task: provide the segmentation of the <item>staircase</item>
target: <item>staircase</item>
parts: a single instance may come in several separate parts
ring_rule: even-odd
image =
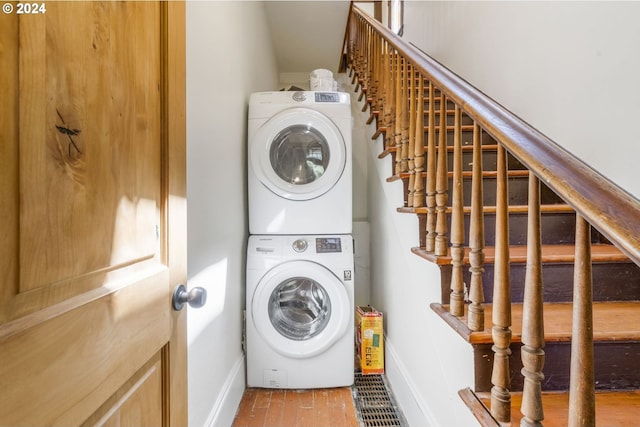
[[[420,245],[412,253],[438,266],[441,272],[441,299],[430,307],[473,348],[475,382],[458,393],[483,426],[516,425],[577,426],[637,426],[640,415],[640,295],[640,203],[618,189],[532,129],[523,124],[421,52],[403,42],[353,6],[347,30],[344,63],[378,130],[373,138],[383,135],[385,142],[380,158],[392,156],[388,181],[403,181],[404,205],[397,208],[400,214],[418,215]]]
[[[640,369],[636,366],[640,356],[640,268],[594,229],[591,235],[593,295],[595,390],[608,393],[597,396],[597,419],[609,420],[620,413],[620,401],[640,402]],[[545,410],[546,425],[567,426],[566,405],[555,406],[557,401],[567,401],[571,354],[573,283],[575,250],[576,212],[546,186],[541,184],[542,272],[545,334],[543,379],[540,387],[549,394],[542,399],[550,399],[549,410]],[[472,409],[475,401],[481,402],[480,411],[486,411],[490,404],[491,378],[494,359],[492,332],[492,311],[495,255],[497,144],[489,135],[483,134],[482,142],[485,248],[484,270],[482,276],[485,315],[483,331],[474,331],[467,326],[468,316],[457,317],[450,314],[450,301],[452,274],[452,255],[436,256],[422,245],[411,250],[414,254],[438,265],[441,271],[441,302],[431,304],[431,308],[472,346],[474,353],[475,385],[459,393]],[[508,174],[508,227],[509,231],[512,334],[508,367],[511,392],[520,393],[523,387],[521,352],[522,318],[526,264],[529,172],[513,155],[507,154]],[[473,136],[462,130],[463,195],[471,195],[471,162],[465,147],[471,147]],[[427,209],[409,207],[407,189],[404,206],[398,208],[399,213],[419,215],[421,225],[426,222]],[[623,418],[607,426],[637,426],[640,409],[635,407],[626,422]],[[449,123],[447,159],[449,170],[453,170],[453,124]],[[512,398],[512,423],[519,423],[521,398]],[[469,230],[471,205],[470,197],[465,197],[464,203],[464,228]],[[410,175],[392,170],[387,181],[402,180],[406,189]],[[395,147],[388,147],[380,157],[392,156],[392,165],[399,156]],[[463,269],[463,284],[471,283],[468,256]],[[450,172],[448,179],[448,200],[452,199],[453,178]],[[451,209],[447,211],[447,231],[451,229]],[[421,243],[426,240],[422,225],[419,230]],[[446,109],[448,117],[453,118],[453,106]],[[468,235],[463,247],[469,247]],[[559,413],[549,413],[553,407]],[[451,241],[450,231],[445,236]],[[465,285],[465,296],[469,288]]]
[[[591,237],[592,258],[595,389],[607,393],[597,397],[596,418],[611,422],[613,413],[618,416],[620,400],[640,402],[640,371],[636,363],[640,356],[640,268],[595,230]],[[545,406],[545,425],[567,426],[567,403],[557,406],[557,400],[566,401],[570,383],[570,373],[574,260],[575,212],[543,184],[541,194],[542,281],[544,285],[544,366],[541,387],[548,395],[542,399],[554,399]],[[482,277],[484,300],[484,330],[474,331],[467,326],[468,316],[457,317],[450,314],[450,288],[452,277],[452,259],[450,255],[436,256],[426,251],[424,246],[413,248],[413,253],[439,266],[441,271],[441,302],[431,304],[431,308],[473,347],[474,355],[475,385],[459,393],[472,409],[476,400],[482,404],[475,410],[486,411],[490,405],[491,379],[494,360],[492,333],[492,308],[495,273],[495,176],[495,142],[487,137],[483,149],[484,227],[486,239],[484,271]],[[523,389],[521,350],[522,322],[526,267],[528,173],[522,174],[524,167],[508,154],[509,200],[509,224],[511,316],[511,353],[508,357],[510,392],[520,394]],[[621,419],[608,426],[638,425],[638,406],[626,420]],[[511,421],[519,424],[521,398],[515,396],[512,400]],[[425,216],[424,210],[405,207],[398,208],[399,212]],[[472,283],[467,258],[463,270],[463,284]],[[470,200],[465,205],[465,229],[469,228]],[[389,180],[408,179],[392,173]],[[451,215],[449,211],[447,221],[450,231]],[[398,156],[392,148],[387,155]],[[463,190],[471,185],[465,180]]]

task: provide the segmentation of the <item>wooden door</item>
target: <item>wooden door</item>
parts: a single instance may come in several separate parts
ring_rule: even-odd
[[[170,308],[173,288],[186,280],[185,102],[185,25],[184,4],[176,2],[71,2],[46,2],[36,13],[17,14],[15,10],[0,14],[0,256],[0,426],[66,426],[89,425],[126,426],[186,426],[186,310],[177,313]]]

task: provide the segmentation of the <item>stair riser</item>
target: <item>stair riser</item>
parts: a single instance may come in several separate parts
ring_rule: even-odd
[[[543,213],[541,216],[542,240],[542,244],[560,244],[573,243],[575,240],[575,213]],[[525,213],[509,214],[509,245],[526,245],[527,241],[527,227],[528,215]],[[484,214],[484,224],[485,246],[495,246],[496,214]],[[470,216],[465,214],[465,247],[469,247],[468,232],[470,225]],[[594,232],[592,242],[596,243],[601,241],[599,234]],[[451,215],[448,216],[448,230],[451,230]]]
[[[593,301],[631,301],[640,299],[640,267],[630,263],[595,263],[592,268],[593,296]],[[542,276],[545,302],[570,302],[573,298],[573,277],[574,271],[573,264],[563,263],[543,264]],[[510,273],[512,302],[523,302],[526,266],[522,264],[511,264]],[[483,286],[485,303],[493,302],[493,284],[494,268],[493,264],[486,264],[483,276]],[[449,304],[451,274],[452,266],[441,266],[441,283],[443,304]],[[466,267],[463,272],[463,282],[468,285],[472,277]]]
[[[513,206],[520,205],[527,205],[528,201],[527,197],[528,191],[528,177],[512,177],[508,179],[509,195],[509,205]],[[496,206],[496,177],[485,177],[483,180],[483,206]],[[540,192],[540,202],[544,205],[562,204],[565,202],[545,185],[542,185]],[[464,206],[471,206],[471,196],[472,182],[471,178],[467,177],[463,179],[463,202]],[[449,179],[448,188],[448,206],[450,206],[453,197],[452,192],[453,185],[451,179]],[[406,206],[408,191],[408,183],[406,179],[404,181],[405,206]],[[422,187],[426,189],[426,179]]]
[[[626,390],[640,388],[640,370],[637,366],[637,362],[640,358],[640,342],[632,342],[594,343],[595,386],[596,390]],[[571,348],[570,343],[547,342],[544,349],[545,353],[545,362],[543,370],[545,377],[542,384],[542,391],[553,391],[568,390],[570,381],[569,377]],[[491,375],[493,360],[493,353],[490,345],[478,345],[474,347],[475,371],[475,392],[491,391]],[[512,353],[510,360],[511,391],[522,391],[523,379],[521,372],[522,367],[520,351],[521,344],[511,344]]]
[[[483,171],[497,171],[497,151],[493,150],[483,150],[482,163]],[[464,151],[462,154],[462,171],[472,171],[473,161],[473,151]],[[510,170],[525,170],[526,168],[516,159],[512,156],[507,157],[509,171]],[[448,171],[453,171],[453,153],[449,151],[448,162]]]
[[[513,176],[508,178],[509,205],[528,205],[528,176]],[[497,180],[495,176],[488,176],[483,178],[483,206],[496,206],[496,192]],[[545,185],[541,183],[540,196],[540,200],[541,204],[565,204],[564,200],[558,196],[550,189]],[[463,202],[464,206],[471,206],[472,184],[472,180],[470,176],[463,176]],[[483,171],[495,171],[496,167],[496,152],[485,152],[483,158]],[[472,167],[471,152],[463,153],[463,171],[469,172]],[[509,157],[509,170],[524,170],[519,163],[514,157]],[[449,202],[449,206],[453,196],[453,178],[450,176],[448,181],[447,192]],[[395,175],[395,165],[396,153],[392,152],[391,170],[390,175]],[[423,189],[427,188],[426,178],[423,178]],[[408,192],[406,190],[408,182],[405,186],[405,204]],[[449,172],[453,172],[451,163],[449,166]]]
[[[461,146],[468,146],[473,145],[473,131],[464,129],[461,132]],[[481,139],[481,145],[497,145],[496,141],[489,135],[483,131]],[[454,146],[454,134],[453,129],[448,129],[447,136],[447,144],[450,148]],[[428,131],[425,131],[423,138],[425,152],[427,152],[428,142]],[[447,126],[450,127],[454,126],[453,117],[451,116]],[[435,137],[436,146],[439,146],[439,135],[437,131]],[[464,123],[463,121],[462,126],[472,125],[472,123]],[[439,130],[439,122],[436,122],[436,129]],[[425,122],[425,126],[427,126],[427,122]]]
[[[528,205],[528,177],[512,177],[508,179],[509,197],[509,205]],[[497,180],[492,177],[486,177],[483,181],[483,206],[496,206],[496,186]],[[543,185],[541,187],[541,204],[552,204],[565,203],[557,195],[547,187]],[[466,177],[463,181],[463,204],[466,206],[471,206],[472,179]],[[449,200],[452,200],[452,181],[449,180],[449,188],[448,192]]]
[[[436,91],[434,94],[434,121],[438,126],[440,122],[440,112],[441,104],[439,100],[440,92]],[[453,126],[455,121],[453,112],[456,106],[451,102],[447,100],[446,105],[447,113],[446,118],[447,126]],[[423,118],[425,125],[428,124],[429,110],[429,102],[428,95],[426,95],[423,107],[424,114],[424,118]],[[466,114],[462,113],[461,116],[461,125],[473,125],[473,119]],[[426,137],[426,131],[425,133],[425,139]]]

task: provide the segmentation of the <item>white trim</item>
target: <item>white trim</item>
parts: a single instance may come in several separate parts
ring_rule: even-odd
[[[438,427],[433,415],[427,406],[418,397],[417,388],[413,382],[407,370],[402,363],[389,339],[385,337],[385,375],[391,387],[396,402],[410,426]]]
[[[246,387],[245,372],[245,357],[243,353],[235,363],[225,381],[209,415],[205,424],[206,427],[227,427],[232,425]]]

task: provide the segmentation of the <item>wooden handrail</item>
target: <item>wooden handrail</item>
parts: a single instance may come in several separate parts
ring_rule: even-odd
[[[407,43],[355,5],[352,12],[374,29],[386,42],[402,56],[408,58],[416,71],[425,76],[466,113],[550,188],[559,195],[586,220],[636,263],[640,266],[640,201],[620,188],[499,104],[413,45]]]

